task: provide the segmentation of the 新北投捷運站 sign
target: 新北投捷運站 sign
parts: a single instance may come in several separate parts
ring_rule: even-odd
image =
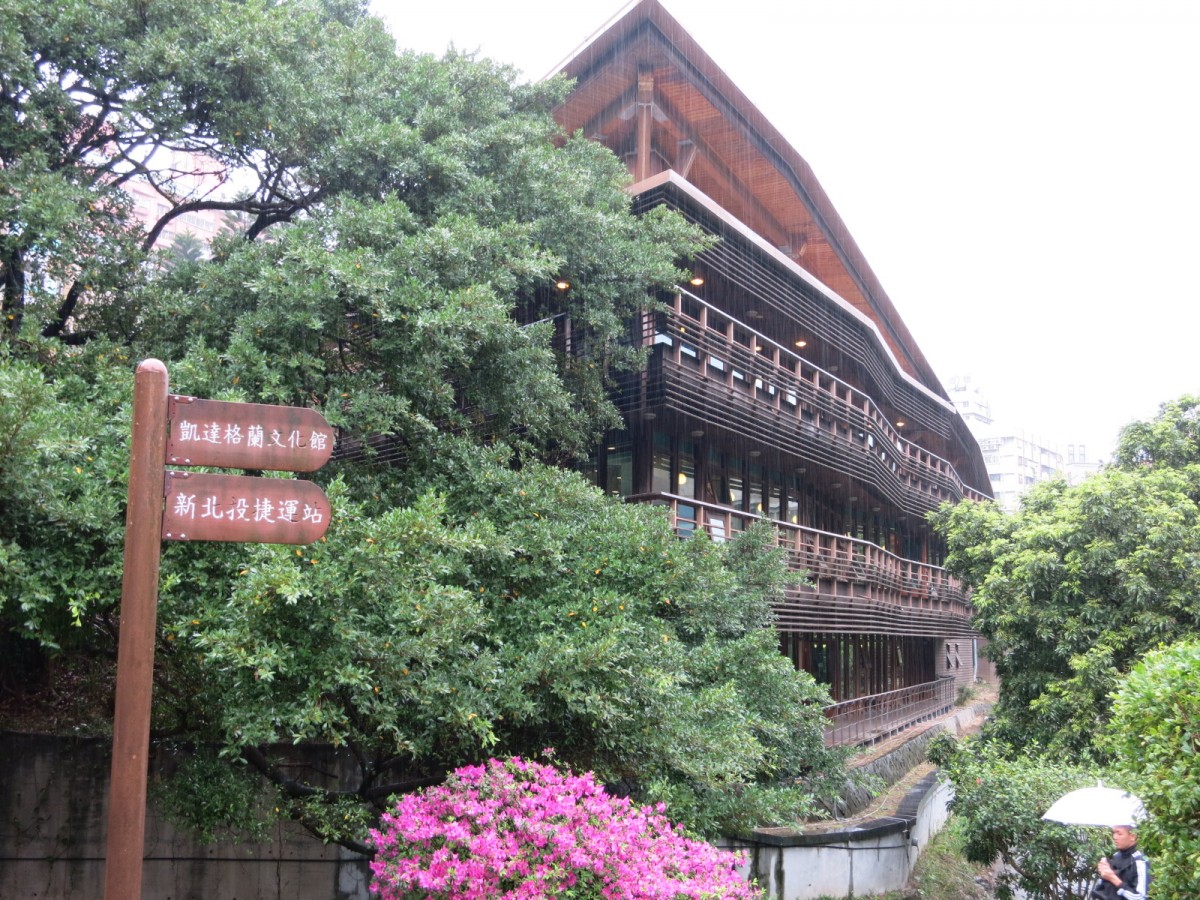
[[[317,485],[304,480],[168,471],[165,475],[165,500],[162,529],[163,540],[186,541],[216,541],[305,544],[318,540],[328,528],[331,511],[327,497]]]

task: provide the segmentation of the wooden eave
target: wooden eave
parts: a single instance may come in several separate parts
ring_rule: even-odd
[[[574,91],[554,113],[562,128],[605,144],[625,159],[636,182],[672,169],[875,323],[902,369],[943,399],[947,394],[806,162],[656,0],[641,0],[569,59],[560,70],[577,81]]]

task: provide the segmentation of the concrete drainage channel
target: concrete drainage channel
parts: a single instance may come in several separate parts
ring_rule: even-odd
[[[749,858],[742,874],[756,879],[771,900],[813,900],[820,897],[860,897],[904,889],[922,849],[946,824],[952,790],[935,769],[912,786],[891,814],[832,822],[814,822],[811,828],[784,828],[756,829],[753,834],[721,842],[725,846],[745,852]],[[924,760],[927,740],[944,730],[959,735],[975,727],[988,711],[988,705],[957,710],[868,766],[885,778],[903,768],[902,775]]]

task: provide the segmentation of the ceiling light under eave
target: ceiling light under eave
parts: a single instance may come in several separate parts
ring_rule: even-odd
[[[560,279],[555,283],[555,287],[559,290],[564,291],[571,287],[571,283],[565,279]]]
[[[702,276],[694,275],[689,281],[690,285],[697,287],[701,286],[705,283],[705,279]]]
[[[794,342],[794,346],[801,349],[806,347],[808,342],[804,339],[798,339]]]

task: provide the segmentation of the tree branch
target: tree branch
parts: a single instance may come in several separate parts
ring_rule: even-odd
[[[25,284],[25,274],[20,249],[14,248],[0,260],[0,270],[3,274],[3,295],[0,299],[0,312],[3,316],[3,326],[7,334],[14,337],[19,333],[24,312]]]

